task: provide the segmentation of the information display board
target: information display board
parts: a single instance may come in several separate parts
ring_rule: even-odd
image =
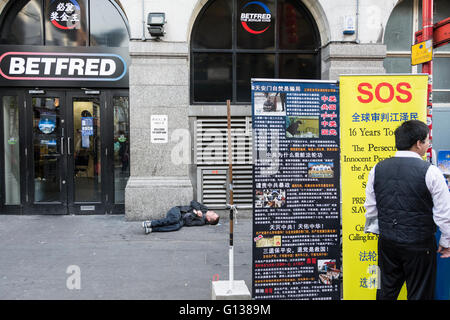
[[[368,175],[373,166],[380,161],[394,155],[396,151],[394,131],[404,121],[414,119],[426,122],[426,109],[428,76],[423,74],[413,75],[360,75],[340,76],[341,127],[342,211],[343,263],[344,275],[343,279],[344,299],[372,300],[376,298],[376,289],[379,283],[377,245],[377,234],[364,233],[365,219],[365,189]],[[404,300],[406,292],[404,288],[398,297]]]
[[[252,79],[253,177],[253,299],[283,299],[340,300],[341,276],[340,239],[340,192],[339,135],[340,131],[339,104],[339,92],[337,82],[331,81],[304,81],[269,79]]]

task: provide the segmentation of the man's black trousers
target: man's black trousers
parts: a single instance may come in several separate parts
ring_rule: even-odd
[[[434,237],[422,243],[411,245],[400,244],[384,239],[380,237],[378,241],[378,265],[380,269],[380,287],[377,291],[377,300],[396,300],[404,282],[406,281],[407,297],[408,300],[433,300],[435,289],[437,263],[436,258],[436,241]]]
[[[162,219],[152,220],[151,223],[151,227],[153,232],[167,232],[179,230],[184,224],[181,213],[180,208],[176,207],[173,207],[167,212],[166,217]]]

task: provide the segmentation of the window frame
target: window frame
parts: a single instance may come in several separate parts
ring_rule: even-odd
[[[4,31],[7,24],[12,22],[17,15],[30,0],[14,0],[7,3],[1,12],[0,17],[0,38]],[[131,37],[130,28],[127,17],[124,11],[120,2],[113,0],[105,0],[108,2],[115,8],[122,19],[127,31],[128,39]],[[91,13],[91,1],[95,0],[86,0],[87,10],[86,16],[87,18],[86,25],[87,33],[88,39],[87,37],[86,45],[81,47],[91,47],[91,25],[90,21]],[[43,46],[47,45],[45,35],[46,34],[45,29],[46,29],[45,22],[45,0],[39,0],[41,4],[41,45]],[[17,9],[17,13],[14,15],[11,10]],[[7,44],[1,45],[15,45],[17,44]],[[26,44],[18,44],[21,45],[28,45]]]
[[[419,29],[419,19],[421,18],[419,15],[420,12],[419,7],[420,3],[419,0],[412,0],[412,14],[413,24],[412,22],[413,29],[411,43],[414,44],[415,42],[415,34]],[[407,58],[411,59],[411,50],[399,51],[393,51],[395,50],[390,51],[386,47],[386,58]],[[439,51],[433,50],[433,59],[438,58],[450,58],[450,51]],[[419,74],[419,65],[414,65],[416,66],[411,66],[411,73],[415,74]],[[446,89],[437,89],[433,87],[433,92],[450,92],[450,88]],[[384,35],[383,43],[387,42],[386,41],[386,31]],[[442,104],[437,102],[434,104]],[[396,9],[394,7],[393,11]]]
[[[221,102],[203,101],[194,101],[194,83],[195,79],[194,60],[194,54],[199,53],[208,53],[231,54],[232,58],[232,91],[231,104],[236,105],[249,105],[252,101],[237,101],[238,92],[237,85],[237,54],[274,54],[274,78],[278,78],[280,70],[280,55],[285,54],[309,54],[315,56],[315,79],[321,79],[321,41],[319,29],[312,15],[304,4],[300,1],[296,4],[299,11],[304,14],[305,18],[311,25],[316,48],[307,50],[305,49],[280,49],[280,36],[278,31],[282,19],[278,19],[278,11],[275,19],[275,33],[274,40],[275,44],[274,49],[239,49],[237,41],[237,29],[238,25],[236,20],[238,7],[237,0],[232,0],[231,36],[232,42],[232,49],[219,49],[197,48],[193,47],[194,38],[193,35],[197,32],[198,21],[205,13],[214,2],[216,0],[209,0],[203,7],[198,14],[193,26],[189,46],[190,51],[189,55],[190,61],[190,105],[225,105],[226,101]],[[278,0],[275,0],[275,8],[278,10]]]

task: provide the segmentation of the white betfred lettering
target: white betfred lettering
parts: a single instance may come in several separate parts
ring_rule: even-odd
[[[43,56],[41,57],[32,55],[27,57],[13,56],[10,57],[9,66],[9,74],[13,76],[16,75],[27,75],[31,77],[38,76],[54,76],[59,77],[76,76],[89,76],[93,77],[97,76],[106,77],[114,76],[117,71],[118,65],[116,60],[111,58],[99,58],[71,57],[55,57]]]
[[[271,22],[271,14],[263,13],[265,14],[257,13],[241,13],[241,21],[246,22]]]
[[[116,66],[115,62],[111,59],[103,59],[101,60],[100,69],[100,75],[105,76],[109,76],[113,74],[116,70]],[[108,66],[108,70],[107,68]]]
[[[52,64],[56,62],[56,58],[52,58],[44,57],[42,59],[41,57],[41,62],[44,63],[44,73],[45,75],[49,75],[51,71],[51,68]]]
[[[26,72],[24,72],[28,75],[38,75],[39,73],[39,63],[41,60],[41,58],[30,57],[27,59],[26,68]]]
[[[67,69],[68,67],[67,63],[69,62],[69,58],[58,58],[56,62],[55,76],[56,75],[61,75],[61,73],[63,69]]]
[[[10,61],[10,65],[9,74],[23,74],[25,71],[25,59],[18,57],[12,57]]]
[[[98,67],[99,67],[98,63],[100,62],[100,59],[87,59],[86,62],[85,75],[96,76],[98,75]]]
[[[84,75],[84,65],[85,63],[83,59],[77,58],[72,58],[70,60],[68,72],[69,75],[74,75],[75,73],[75,71],[77,71],[77,75],[81,75],[80,76]]]

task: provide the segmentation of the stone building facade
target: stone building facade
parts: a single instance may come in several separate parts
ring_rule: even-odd
[[[260,77],[335,80],[342,74],[419,73],[421,67],[412,67],[408,62],[414,31],[420,30],[420,0],[260,0],[145,0],[61,1],[64,4],[83,4],[102,19],[102,5],[115,8],[124,21],[124,29],[129,38],[119,46],[128,48],[128,87],[121,84],[120,89],[129,90],[129,177],[121,190],[124,196],[123,208],[127,221],[161,217],[171,206],[189,203],[194,198],[216,209],[224,209],[227,201],[225,182],[227,175],[227,164],[224,159],[226,140],[221,136],[226,128],[226,98],[231,100],[232,125],[236,134],[235,151],[242,153],[243,161],[236,161],[236,202],[244,209],[251,208],[251,102],[248,89],[251,77]],[[450,81],[447,70],[450,64],[450,48],[436,50],[435,102],[436,106],[436,142],[441,149],[450,149],[441,137],[450,134],[445,123],[449,117]],[[157,39],[148,32],[147,18],[148,13],[165,13],[164,35]],[[270,15],[267,32],[263,33],[264,20],[260,27],[257,21],[247,24],[252,32],[245,30],[242,14]],[[435,22],[450,15],[450,6],[446,0],[435,0]],[[18,1],[25,7],[29,2],[47,12],[48,6],[57,5],[53,0]],[[4,17],[11,13],[13,1],[3,0],[0,4],[0,14]],[[108,43],[97,44],[97,48],[117,46],[112,35]],[[106,19],[98,32],[108,34],[107,25],[113,21]],[[28,197],[21,188],[21,197],[16,204],[23,204]],[[94,213],[108,213],[111,206],[106,205]],[[43,13],[44,29],[49,18]],[[3,210],[9,213],[7,204],[3,201]],[[50,41],[50,35],[41,45],[46,46]],[[7,45],[22,45],[11,40]],[[78,88],[85,88],[87,83],[79,83]],[[34,88],[34,83],[21,85]],[[104,176],[107,182],[109,173],[105,171]],[[90,25],[96,25],[91,15]],[[3,181],[8,174],[2,171]],[[68,44],[56,44],[68,48]],[[27,170],[25,164],[20,170]]]

